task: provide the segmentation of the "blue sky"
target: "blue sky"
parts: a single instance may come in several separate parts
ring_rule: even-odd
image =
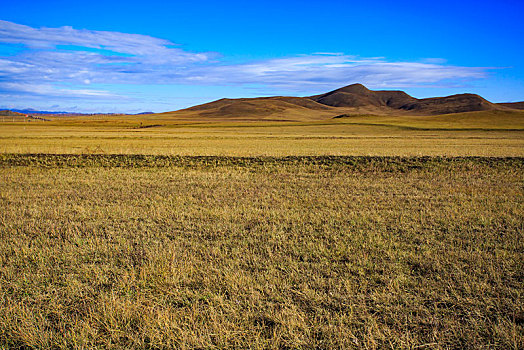
[[[224,97],[249,97],[273,95],[312,95],[360,81],[371,89],[402,89],[418,98],[468,92],[477,93],[494,102],[524,101],[524,0],[481,1],[172,1],[53,1],[0,1],[0,108],[27,108],[89,112],[114,112],[169,111]]]

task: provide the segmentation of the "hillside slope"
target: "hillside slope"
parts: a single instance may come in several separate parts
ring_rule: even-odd
[[[0,116],[25,116],[25,114],[20,113],[9,110],[0,110]]]
[[[420,99],[415,98],[402,91],[373,91],[360,84],[353,84],[321,95],[311,96],[310,98],[315,101],[323,104],[335,107],[358,107],[371,106],[380,108],[387,114],[388,110],[399,110],[420,115],[432,115],[458,113],[477,111],[500,110],[506,107],[494,104],[475,94],[462,94],[443,97]]]
[[[216,120],[249,121],[256,120],[305,121],[323,120],[343,115],[427,116],[484,111],[509,111],[524,108],[520,103],[507,104],[495,104],[475,94],[461,94],[444,97],[418,99],[402,91],[392,91],[388,90],[378,91],[370,90],[361,84],[352,84],[323,94],[305,97],[289,97],[283,96],[252,98],[222,99],[184,109],[178,111],[163,113],[160,116],[185,120]]]
[[[520,110],[524,110],[524,101],[520,101],[522,102],[503,103],[499,103],[496,105],[502,106],[508,108],[516,109]]]
[[[353,84],[324,94],[308,97],[311,99],[319,103],[335,107],[367,107],[371,106],[376,107],[384,107],[397,108],[403,105],[416,101],[417,99],[402,91],[373,91],[360,84]]]
[[[323,94],[305,97],[277,96],[271,97],[222,99],[171,112],[145,114],[124,116],[123,123],[142,122],[151,123],[155,125],[162,125],[174,122],[182,122],[261,121],[297,121],[301,122],[318,121],[323,121],[336,118],[374,116],[397,117],[405,116],[422,117],[478,112],[486,112],[499,122],[502,114],[506,113],[513,118],[524,110],[524,102],[494,104],[478,95],[472,94],[461,94],[444,97],[418,99],[402,91],[383,90],[379,91],[370,90],[361,84],[353,84]],[[77,122],[84,119],[88,121],[111,119],[113,123],[123,116],[115,115],[98,115],[76,116],[60,116],[61,121]],[[7,113],[16,113],[9,111],[3,111]]]
[[[228,99],[222,99],[200,105],[177,111],[160,114],[161,115],[176,117],[182,119],[187,119],[196,120],[201,119],[224,120],[287,120],[291,121],[312,120],[320,120],[332,117],[338,113],[336,108],[319,103],[307,98],[299,97],[290,97],[278,96],[276,97],[250,98]]]

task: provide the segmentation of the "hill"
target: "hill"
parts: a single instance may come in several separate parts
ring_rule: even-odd
[[[445,97],[429,98],[417,100],[400,106],[399,108],[407,111],[411,111],[426,115],[433,115],[459,113],[467,112],[500,110],[500,107],[486,100],[480,96],[475,94],[459,94]]]
[[[524,102],[508,103],[493,103],[475,94],[459,94],[450,96],[419,99],[412,96],[403,91],[387,90],[372,91],[361,84],[353,84],[322,94],[303,97],[279,96],[251,98],[222,99],[171,112],[157,113],[145,112],[133,115],[107,114],[62,114],[48,115],[51,120],[73,123],[77,122],[146,123],[153,125],[162,125],[181,122],[195,122],[291,121],[301,122],[322,121],[338,118],[372,116],[391,117],[408,117],[451,116],[464,113],[485,112],[499,123],[503,115],[513,119],[523,114]],[[5,116],[24,116],[14,111],[3,111]],[[33,113],[33,119],[45,120],[37,117]]]
[[[371,106],[378,107],[383,107],[398,108],[406,104],[413,102],[417,100],[403,91],[373,91],[360,84],[354,84],[320,95],[308,97],[311,99],[322,104],[335,107],[367,107]]]
[[[366,107],[371,106],[381,108],[386,114],[388,109],[398,110],[415,113],[421,115],[432,115],[456,113],[490,110],[499,110],[505,107],[496,105],[475,94],[462,94],[443,97],[420,99],[415,98],[402,91],[373,91],[360,84],[354,84],[324,94],[310,97],[313,100],[326,105],[337,107]]]
[[[326,120],[341,115],[374,115],[399,116],[404,115],[425,116],[484,111],[508,111],[524,108],[520,103],[503,104],[495,104],[475,94],[461,94],[444,97],[418,99],[402,91],[394,91],[386,90],[378,91],[370,90],[361,84],[353,84],[323,94],[305,97],[286,97],[282,96],[254,98],[222,99],[177,111],[159,114],[165,117],[174,117],[185,120],[264,120],[297,121]]]
[[[25,116],[25,114],[16,112],[9,110],[0,110],[0,116]]]
[[[176,117],[181,119],[196,120],[200,119],[209,120],[236,120],[241,121],[260,120],[273,121],[271,120],[288,121],[317,120],[328,119],[337,114],[336,108],[319,103],[308,98],[300,97],[291,97],[278,96],[274,97],[250,98],[228,99],[222,99],[204,104],[173,112],[160,113],[159,116]]]
[[[498,103],[498,105],[509,108],[515,109],[524,110],[524,101],[520,101],[522,102],[504,103]]]

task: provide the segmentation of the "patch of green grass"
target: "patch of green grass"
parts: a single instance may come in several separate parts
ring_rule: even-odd
[[[181,157],[126,155],[35,155],[3,154],[0,163],[0,348],[241,348],[485,348],[518,349],[524,347],[524,226],[523,158],[342,157]]]

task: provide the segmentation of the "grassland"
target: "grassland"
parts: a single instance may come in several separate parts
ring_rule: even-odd
[[[438,158],[328,157],[248,158],[124,156],[29,156],[13,154],[0,157],[0,194],[0,345],[5,347],[64,348],[476,348],[521,349],[524,345],[523,234],[524,202],[522,158]]]
[[[447,117],[382,117],[364,116],[314,122],[239,122],[190,123],[156,118],[140,121],[134,117],[127,118],[117,117],[98,120],[94,117],[61,119],[50,122],[14,123],[0,125],[0,153],[42,153],[65,154],[99,153],[114,154],[191,155],[247,156],[329,155],[386,156],[524,156],[524,121],[523,112],[516,117],[512,114],[497,117],[491,114],[491,124],[484,113],[476,113]]]
[[[424,349],[524,349],[524,125],[519,114],[500,114],[497,124],[486,114],[472,113],[443,117],[389,117],[361,116],[316,122],[187,122],[162,116],[57,118],[49,122],[0,122],[0,348],[60,348],[223,349],[227,348],[280,349]]]

